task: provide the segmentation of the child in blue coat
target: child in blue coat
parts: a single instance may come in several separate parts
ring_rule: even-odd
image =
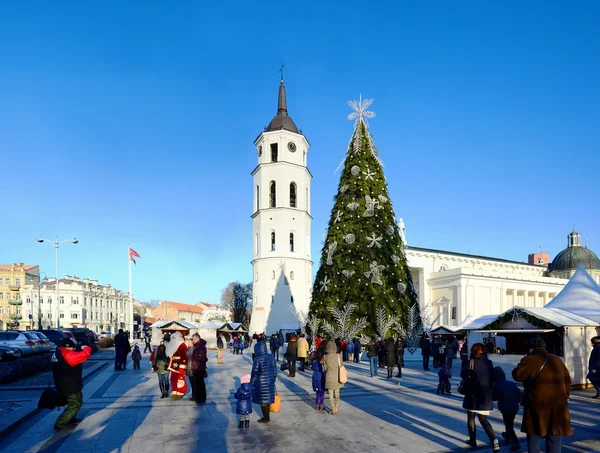
[[[322,364],[318,360],[314,360],[312,364],[313,375],[312,376],[312,381],[313,389],[316,393],[316,410],[324,410],[325,379],[325,375]]]
[[[449,364],[446,362],[438,372],[439,382],[437,389],[437,394],[442,394],[442,395],[446,393],[451,394],[451,389],[450,378],[452,377],[452,373]]]
[[[521,391],[517,386],[515,382],[506,380],[505,373],[501,367],[495,367],[493,370],[493,381],[492,394],[493,400],[498,401],[498,408],[502,415],[505,425],[506,431],[502,433],[502,437],[511,445],[510,451],[518,451],[520,448],[519,440],[514,430],[514,420],[519,410],[519,405],[521,398]]]
[[[245,375],[241,377],[241,384],[234,396],[238,400],[236,406],[236,412],[239,416],[239,424],[238,428],[249,428],[249,416],[252,412],[252,387],[250,383],[250,375]]]

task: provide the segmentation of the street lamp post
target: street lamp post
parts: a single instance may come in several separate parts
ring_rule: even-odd
[[[47,279],[47,276],[45,272],[40,272],[38,288],[38,330],[42,331],[42,322],[41,301],[41,286],[42,282],[41,278],[41,274],[44,274],[45,279]]]
[[[38,238],[37,242],[41,243],[46,242],[51,244],[55,247],[56,253],[56,294],[57,316],[57,330],[60,330],[60,307],[59,284],[59,258],[58,260],[60,246],[66,243],[78,244],[78,239],[66,240],[59,242],[58,237],[56,237],[56,241],[52,241],[47,239]]]

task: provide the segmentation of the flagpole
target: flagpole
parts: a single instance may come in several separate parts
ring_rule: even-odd
[[[132,284],[132,267],[131,265],[132,261],[130,253],[130,246],[128,246],[128,251],[129,273],[129,322],[130,340],[132,343],[134,339],[133,322],[133,300],[132,291],[133,293]]]

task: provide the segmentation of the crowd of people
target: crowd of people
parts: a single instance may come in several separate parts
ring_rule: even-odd
[[[465,340],[461,345],[454,336],[444,341],[424,335],[420,343],[423,359],[423,370],[429,370],[429,357],[434,359],[433,366],[439,368],[437,394],[451,393],[452,361],[460,352],[461,366],[459,391],[463,396],[462,406],[467,413],[468,446],[477,447],[476,419],[484,430],[494,451],[500,450],[499,442],[488,419],[495,400],[506,427],[502,435],[512,451],[520,450],[519,441],[514,429],[514,420],[522,405],[523,409],[522,432],[526,433],[528,453],[538,453],[540,440],[545,439],[547,453],[561,452],[561,437],[572,435],[568,403],[571,385],[570,374],[560,357],[548,352],[542,338],[532,338],[526,343],[527,354],[512,372],[514,381],[523,383],[523,391],[512,381],[508,381],[502,367],[494,367],[488,355],[489,350],[483,343],[475,343],[469,349]],[[295,378],[297,369],[301,372],[311,369],[316,411],[324,410],[325,391],[329,393],[331,415],[337,414],[340,406],[340,391],[346,382],[344,362],[360,362],[362,346],[359,340],[326,340],[318,336],[313,340],[302,333],[284,336],[281,332],[268,337],[264,334],[247,335],[241,334],[226,339],[222,333],[217,337],[218,363],[222,363],[222,351],[227,344],[235,355],[254,344],[251,374],[242,376],[235,396],[240,428],[249,428],[253,402],[261,407],[262,415],[258,423],[269,423],[272,404],[276,401],[277,361],[285,338],[287,346],[283,356],[282,371],[288,370],[289,378]],[[206,401],[207,354],[206,341],[197,333],[185,339],[179,331],[164,335],[160,345],[150,354],[151,369],[157,374],[161,398],[182,399],[190,386],[191,399],[200,405]],[[54,425],[56,429],[71,429],[81,421],[76,416],[82,404],[82,363],[90,357],[91,349],[86,346],[80,351],[70,339],[65,339],[52,358],[52,368],[56,388],[67,406]],[[370,364],[370,377],[378,376],[378,368],[387,368],[387,377],[392,379],[394,370],[398,366],[397,378],[402,376],[405,344],[401,337],[384,339],[373,336],[364,348]],[[596,389],[595,399],[600,398],[600,336],[593,337],[587,377]],[[121,330],[115,338],[115,370],[125,370],[127,354],[132,350],[126,336]],[[140,369],[141,352],[136,344],[132,353],[133,369]]]

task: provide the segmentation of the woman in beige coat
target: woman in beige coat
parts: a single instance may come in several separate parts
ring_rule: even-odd
[[[339,370],[341,362],[341,355],[337,353],[337,347],[335,341],[329,341],[327,344],[326,353],[324,360],[324,369],[326,372],[325,387],[329,393],[331,408],[330,415],[335,415],[338,411],[340,400],[340,389],[344,386],[339,381]]]

